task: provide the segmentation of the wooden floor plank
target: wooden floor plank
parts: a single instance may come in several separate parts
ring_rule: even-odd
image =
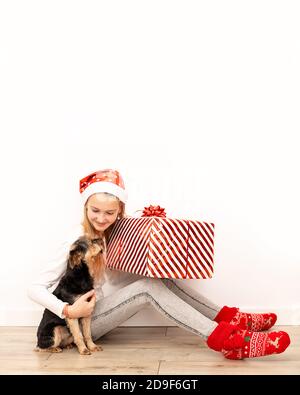
[[[184,374],[195,375],[238,375],[253,375],[251,374],[260,375],[280,375],[284,374],[295,375],[300,375],[300,362],[290,361],[283,364],[279,356],[273,356],[273,360],[271,361],[260,363],[254,360],[232,361],[206,362],[184,361],[179,364],[178,361],[162,361],[160,365],[159,374],[164,375],[180,375]]]
[[[116,375],[121,374],[139,375],[182,374],[196,375],[209,374],[300,374],[300,326],[277,326],[274,330],[285,330],[291,335],[291,346],[282,354],[238,361],[226,360],[221,353],[210,350],[203,339],[180,328],[174,327],[119,327],[102,337],[97,343],[102,345],[104,351],[94,353],[89,356],[81,356],[76,349],[66,350],[56,354],[34,352],[36,341],[36,327],[0,327],[0,374],[7,374],[95,374],[99,375],[108,374]]]

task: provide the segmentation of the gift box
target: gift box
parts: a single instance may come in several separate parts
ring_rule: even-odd
[[[119,220],[115,225],[110,235],[107,245],[107,267],[114,269],[134,273],[148,277],[161,278],[190,279],[204,279],[212,277],[214,266],[214,223],[199,221],[167,218],[164,208],[152,205],[143,209],[143,214],[139,217],[129,217]]]

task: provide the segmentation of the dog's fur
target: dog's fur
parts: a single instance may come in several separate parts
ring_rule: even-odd
[[[87,236],[82,236],[74,242],[70,248],[66,273],[61,279],[53,294],[61,300],[72,305],[80,296],[93,289],[94,283],[99,277],[104,264],[103,259],[105,252],[105,238],[92,239]],[[79,353],[83,355],[89,355],[93,351],[102,351],[101,347],[93,343],[91,336],[91,317],[76,319],[62,319],[47,309],[45,309],[43,316],[38,328],[37,335],[37,351],[61,352],[63,348],[72,348],[74,342],[78,348]]]

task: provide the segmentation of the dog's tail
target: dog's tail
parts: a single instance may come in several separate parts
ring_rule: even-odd
[[[54,346],[54,337],[52,336],[46,335],[42,335],[38,337],[37,346],[35,347],[39,350],[36,351],[41,351],[38,349],[47,349]]]
[[[43,349],[37,346],[33,349],[34,352],[38,352],[45,351]]]

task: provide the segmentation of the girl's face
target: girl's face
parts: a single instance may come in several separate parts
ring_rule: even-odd
[[[87,205],[87,216],[90,222],[94,227],[98,231],[104,232],[109,226],[115,222],[120,212],[120,207],[119,200],[111,196],[106,195],[102,193],[96,193],[91,196],[88,200]]]

